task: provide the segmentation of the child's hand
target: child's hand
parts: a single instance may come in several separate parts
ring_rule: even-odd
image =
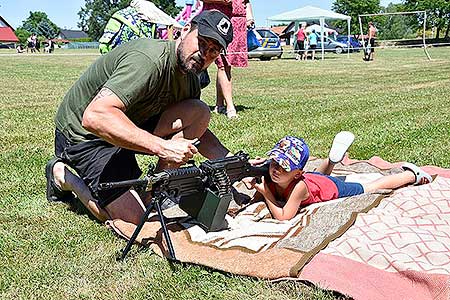
[[[264,196],[268,195],[269,192],[270,194],[270,190],[267,184],[264,176],[261,177],[261,182],[259,183],[256,182],[256,179],[253,185],[254,188],[260,193]]]
[[[256,177],[246,177],[241,180],[244,184],[248,190],[254,189],[256,187],[254,187],[256,183]]]

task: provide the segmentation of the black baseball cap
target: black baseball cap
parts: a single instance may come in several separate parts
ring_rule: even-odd
[[[196,23],[198,27],[198,34],[201,36],[214,39],[223,47],[224,51],[226,51],[228,45],[232,42],[233,38],[233,30],[232,25],[230,19],[226,15],[221,12],[217,10],[204,10],[199,14],[192,19],[192,23]]]

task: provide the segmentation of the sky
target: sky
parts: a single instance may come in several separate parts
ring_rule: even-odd
[[[85,4],[85,0],[0,0],[0,14],[14,29],[22,25],[22,22],[30,16],[30,11],[34,12],[39,11],[44,12],[48,15],[49,19],[61,28],[66,29],[78,29],[78,13],[81,8]],[[266,19],[271,16],[308,5],[314,6],[330,10],[332,6],[333,0],[280,0],[276,1],[264,0],[251,0],[256,23],[256,26],[268,26]],[[391,2],[399,4],[400,0],[380,0],[381,5],[385,6]],[[184,6],[185,0],[176,0],[177,5]]]

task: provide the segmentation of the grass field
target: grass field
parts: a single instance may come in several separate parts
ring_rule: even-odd
[[[227,274],[196,266],[176,264],[172,266],[164,259],[145,249],[134,247],[126,261],[117,263],[115,255],[125,244],[102,225],[92,220],[83,209],[56,203],[48,203],[45,197],[44,165],[53,153],[53,118],[58,105],[65,93],[88,65],[97,57],[96,53],[81,55],[81,51],[58,51],[53,55],[6,55],[10,52],[0,52],[0,137],[0,299],[269,299],[336,299],[331,293],[299,283],[271,283],[261,280]],[[428,61],[420,49],[377,51],[375,61],[369,63],[361,61],[362,54],[352,54],[348,60],[345,55],[328,55],[325,61],[299,62],[289,58],[267,62],[251,61],[249,68],[234,70],[235,98],[240,119],[230,121],[223,115],[214,115],[210,127],[232,151],[244,150],[252,156],[262,155],[281,137],[288,134],[304,137],[309,143],[313,156],[325,157],[334,135],[341,130],[352,130],[357,138],[350,151],[350,157],[365,160],[376,154],[389,161],[410,161],[420,165],[430,164],[450,168],[450,48],[430,48],[433,61]],[[210,105],[214,104],[215,86],[214,82],[203,92],[203,99]],[[140,157],[140,162],[145,165],[146,159]],[[214,79],[214,67],[209,70]]]

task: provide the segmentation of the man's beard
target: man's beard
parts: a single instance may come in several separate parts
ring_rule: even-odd
[[[199,53],[186,57],[183,57],[183,42],[178,46],[177,51],[177,63],[180,69],[183,73],[191,73],[200,74],[203,69],[205,63],[203,58],[201,57]]]

